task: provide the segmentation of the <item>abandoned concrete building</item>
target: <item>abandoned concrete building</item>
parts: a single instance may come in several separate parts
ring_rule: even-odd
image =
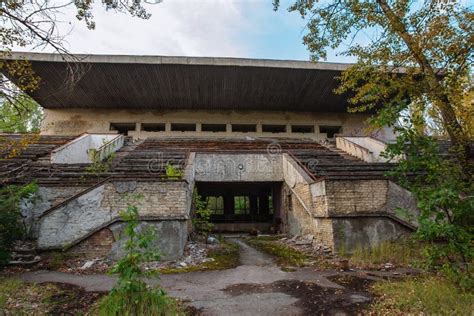
[[[84,254],[117,256],[120,252],[120,234],[123,227],[118,212],[139,195],[134,203],[138,206],[142,222],[157,227],[161,252],[168,258],[180,257],[192,228],[193,192],[197,191],[212,212],[211,220],[217,232],[247,232],[255,230],[266,233],[285,233],[291,235],[310,235],[314,243],[336,251],[342,247],[348,251],[358,245],[374,245],[383,241],[397,239],[413,230],[417,224],[396,212],[400,206],[415,211],[412,195],[384,175],[393,165],[379,155],[394,136],[389,128],[367,135],[365,122],[370,114],[348,114],[348,96],[334,94],[338,75],[349,66],[342,64],[224,58],[137,56],[78,56],[77,60],[67,63],[54,54],[13,53],[11,59],[27,58],[42,82],[31,95],[44,109],[45,117],[40,137],[15,157],[0,161],[3,184],[37,182],[39,189],[36,199],[23,203],[22,208],[31,236],[37,239],[39,250],[57,249]],[[77,72],[74,85],[64,84],[71,78],[71,70]],[[3,141],[20,137],[16,135],[3,135]],[[94,168],[101,161],[104,168]]]

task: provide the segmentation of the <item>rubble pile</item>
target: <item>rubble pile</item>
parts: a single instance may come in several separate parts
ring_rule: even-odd
[[[148,269],[176,268],[184,268],[199,265],[206,262],[213,261],[214,259],[208,257],[208,245],[192,241],[190,241],[186,244],[183,256],[177,260],[171,261],[163,261],[149,262],[144,266]]]
[[[279,239],[278,242],[283,244],[296,250],[312,256],[317,255],[324,255],[328,257],[332,256],[332,251],[330,247],[321,244],[317,242],[313,235],[309,234],[304,235],[297,235],[291,238],[285,237]]]

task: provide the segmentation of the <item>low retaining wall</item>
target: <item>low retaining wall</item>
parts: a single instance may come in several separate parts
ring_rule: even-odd
[[[114,240],[118,242],[120,234],[116,233],[119,219],[118,213],[130,204],[137,206],[141,217],[153,223],[158,229],[165,241],[160,243],[167,257],[181,255],[185,243],[181,240],[187,237],[187,227],[186,222],[189,215],[188,184],[184,181],[150,182],[126,181],[115,181],[105,183],[82,195],[68,201],[62,205],[43,214],[39,224],[38,245],[39,249],[57,249],[68,248],[91,237],[102,229],[108,227],[114,232]],[[171,248],[166,247],[167,242],[173,244]]]

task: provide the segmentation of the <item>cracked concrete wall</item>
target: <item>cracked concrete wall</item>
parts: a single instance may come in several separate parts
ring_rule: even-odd
[[[38,219],[44,211],[62,202],[68,198],[86,189],[86,187],[77,186],[69,187],[52,187],[40,186],[34,197],[32,199],[24,200],[20,203],[20,208],[24,223],[29,237],[35,238],[39,237],[38,236],[39,223]]]
[[[184,181],[150,182],[124,181],[116,181],[106,183],[88,192],[45,215],[40,221],[38,243],[39,249],[49,249],[65,247],[113,221],[118,218],[118,211],[126,209],[129,203],[138,206],[140,216],[146,219],[169,221],[174,220],[174,226],[170,228],[165,224],[157,224],[165,236],[166,232],[173,232],[170,236],[166,236],[166,242],[175,245],[171,248],[163,246],[164,251],[176,251],[181,254],[184,246],[183,239],[187,237],[186,221],[189,215],[188,184]],[[137,199],[137,194],[142,197]]]
[[[176,259],[183,255],[185,246],[187,239],[187,225],[186,221],[179,221],[167,220],[165,221],[144,221],[139,224],[138,231],[145,229],[149,226],[151,226],[157,231],[157,237],[152,244],[152,246],[159,250],[162,259],[169,260]],[[112,244],[110,252],[106,255],[112,260],[120,259],[124,254],[123,248],[128,239],[122,234],[125,227],[125,223],[115,223],[109,227],[116,241]]]
[[[195,176],[195,181],[220,182],[248,182],[257,181],[261,182],[266,181],[283,181],[282,164],[282,158],[280,154],[212,154],[196,153],[194,164]]]
[[[137,124],[137,130],[129,133],[135,138],[156,137],[178,137],[201,136],[213,138],[224,137],[257,137],[301,137],[322,140],[328,135],[319,132],[319,126],[342,126],[344,134],[359,135],[365,131],[368,114],[358,113],[303,113],[272,111],[255,111],[195,110],[191,111],[181,110],[144,110],[136,109],[130,110],[101,108],[103,109],[66,108],[68,109],[45,109],[45,119],[42,124],[41,133],[49,135],[77,135],[84,132],[95,133],[110,133],[110,122],[128,122]],[[257,124],[257,132],[242,133],[230,132],[223,132],[217,133],[201,131],[201,123],[238,124],[246,123]],[[170,123],[197,123],[197,132],[176,132],[170,131]],[[167,131],[162,132],[142,132],[140,127],[141,123],[165,123]],[[268,124],[287,125],[287,133],[264,133],[261,129],[261,124]],[[302,134],[289,132],[292,124],[314,126],[315,132]],[[381,136],[385,135],[385,131],[381,131]]]

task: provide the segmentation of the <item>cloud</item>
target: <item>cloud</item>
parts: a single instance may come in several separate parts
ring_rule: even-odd
[[[148,20],[138,19],[127,14],[108,11],[97,0],[94,6],[94,20],[96,24],[96,30],[88,30],[83,22],[76,20],[74,6],[56,17],[62,21],[59,26],[60,34],[66,34],[66,47],[74,53],[117,54],[204,56],[245,56],[247,52],[247,44],[241,40],[240,32],[249,22],[242,14],[241,3],[228,1],[195,1],[165,0],[161,3],[145,5],[152,17]]]

